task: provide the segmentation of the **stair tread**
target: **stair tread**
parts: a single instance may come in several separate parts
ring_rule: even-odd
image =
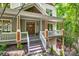
[[[42,46],[40,45],[34,45],[29,47],[30,49],[33,48],[37,48]]]
[[[37,53],[42,52],[42,50],[38,50],[36,51],[30,51],[30,55],[32,53]]]
[[[39,47],[37,48],[31,48],[30,51],[33,50],[38,50],[43,48]]]
[[[38,53],[43,51],[42,49],[42,47],[43,49],[42,44],[40,40],[32,41],[30,39],[30,45],[29,50],[29,54]]]

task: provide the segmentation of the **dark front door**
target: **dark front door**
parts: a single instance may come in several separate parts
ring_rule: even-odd
[[[27,22],[27,30],[29,34],[35,34],[35,22]]]

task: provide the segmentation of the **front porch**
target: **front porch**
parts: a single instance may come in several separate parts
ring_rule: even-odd
[[[28,54],[30,52],[30,48],[31,47],[30,44],[31,44],[31,41],[30,40],[33,40],[31,38],[32,35],[35,34],[35,35],[39,35],[38,40],[40,40],[41,41],[41,44],[43,48],[46,51],[47,50],[47,45],[49,45],[48,43],[50,43],[48,42],[48,39],[52,34],[54,37],[57,37],[57,36],[63,36],[61,34],[58,34],[57,35],[55,33],[52,32],[55,32],[54,30],[56,30],[56,25],[55,24],[56,24],[56,22],[62,22],[61,20],[57,20],[57,18],[52,16],[46,16],[38,13],[32,13],[32,12],[21,11],[19,15],[20,15],[19,22],[20,23],[19,26],[20,28],[19,28],[21,30],[21,43],[27,43],[27,46],[28,48],[27,49],[28,49]],[[1,40],[0,41],[1,43],[0,44],[4,43],[9,44],[9,43],[14,44],[15,41],[15,44],[16,44],[17,39],[16,39],[16,26],[18,22],[16,21],[18,18],[12,19],[16,14],[18,12],[18,10],[10,10],[10,9],[6,9],[6,10],[1,20],[3,19],[12,19],[12,22],[10,23],[12,25],[12,29],[9,29],[9,30],[12,30],[9,32],[6,33],[5,32],[2,32],[3,30],[1,31]],[[48,28],[48,23],[52,25],[51,27],[49,26],[50,28]],[[0,14],[3,9],[0,9]],[[50,30],[51,32],[48,33],[48,30]],[[3,29],[4,26],[3,25],[1,27]],[[45,31],[42,34],[41,31]],[[60,31],[56,31],[56,33],[60,32]],[[2,24],[4,24],[3,21],[1,21],[2,22]],[[36,41],[35,39],[34,41]],[[53,23],[52,23],[53,20]],[[11,28],[11,27],[8,27]],[[8,15],[6,16],[6,15]],[[36,23],[34,24],[34,23]],[[28,29],[28,28],[30,28]],[[29,34],[31,34],[29,35]],[[33,22],[34,22],[34,23]],[[33,24],[32,24],[33,23]],[[54,25],[54,26],[53,25]],[[6,30],[5,30],[6,31]],[[48,33],[48,34],[47,33]],[[13,43],[12,42],[13,42]],[[55,43],[56,44],[56,43]],[[51,45],[51,44],[50,45]],[[56,46],[56,45],[55,46]]]
[[[51,21],[48,21],[48,24],[47,25],[45,24],[45,20],[44,19],[37,18],[35,17],[35,18],[32,18],[32,17],[28,18],[28,17],[24,18],[24,16],[20,16],[20,20],[19,21],[20,21],[20,30],[21,30],[21,43],[26,43],[27,42],[27,34],[30,40],[30,41],[40,40],[39,36],[40,36],[40,31],[44,31],[45,30],[45,26],[47,26],[49,31],[52,31],[56,29],[56,24],[51,22]],[[14,20],[10,18],[7,18],[7,16],[5,16],[5,14],[3,15],[3,18],[0,20],[0,32],[1,34],[0,35],[2,36],[0,38],[1,38],[1,41],[0,41],[1,43],[0,44],[5,43],[6,42],[6,44],[16,44],[16,30],[17,30],[16,28],[18,28],[16,27],[17,26],[17,19]],[[6,17],[7,19],[4,18]],[[29,12],[30,14],[32,14]],[[14,17],[13,15],[12,17]],[[48,26],[51,25],[51,26]],[[37,39],[36,39],[37,36]],[[35,13],[36,14],[36,13]],[[23,19],[24,18],[24,19]]]

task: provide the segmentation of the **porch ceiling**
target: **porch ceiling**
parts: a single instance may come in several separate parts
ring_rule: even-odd
[[[40,19],[45,20],[56,22],[58,21],[58,22],[63,20],[63,19],[52,16],[48,16],[37,13],[35,13],[24,11],[22,11],[18,14],[21,15],[21,19],[31,18],[35,19],[39,19],[42,20]],[[19,10],[15,9],[6,9],[2,18],[12,18],[17,14]],[[2,13],[3,9],[0,8],[0,15]],[[60,20],[57,20],[58,19]]]

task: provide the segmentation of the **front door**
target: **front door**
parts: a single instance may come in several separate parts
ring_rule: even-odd
[[[35,22],[27,22],[27,30],[30,35],[33,34],[35,34]]]

